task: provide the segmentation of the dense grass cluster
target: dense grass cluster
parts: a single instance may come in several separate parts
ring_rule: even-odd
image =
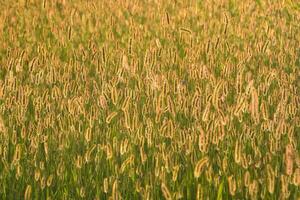
[[[177,199],[300,199],[300,8],[298,1],[280,0],[214,0],[210,1],[198,0],[105,0],[101,1],[61,0],[1,0],[0,9],[0,199]]]

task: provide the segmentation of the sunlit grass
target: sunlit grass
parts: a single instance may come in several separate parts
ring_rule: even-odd
[[[0,5],[0,199],[213,199],[300,199],[300,193],[300,49],[300,4],[292,1],[235,1],[170,1],[143,1],[123,0],[113,1],[21,0],[17,1],[3,0]]]

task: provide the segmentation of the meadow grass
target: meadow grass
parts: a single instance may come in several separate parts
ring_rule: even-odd
[[[300,199],[300,193],[300,4],[290,0],[228,0],[203,1],[199,0],[110,0],[106,1],[56,0],[1,0],[0,10],[0,199],[169,199]]]

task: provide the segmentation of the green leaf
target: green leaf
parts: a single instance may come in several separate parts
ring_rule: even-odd
[[[224,180],[223,180],[219,187],[218,192],[217,200],[222,200],[222,192],[223,190]]]

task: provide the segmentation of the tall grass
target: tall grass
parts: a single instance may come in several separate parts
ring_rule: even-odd
[[[23,0],[15,1],[1,0],[0,8],[0,199],[213,199],[300,199],[300,193],[300,44],[300,3],[281,0],[269,1],[196,1],[192,0],[182,1],[146,1],[124,0],[111,1]]]

